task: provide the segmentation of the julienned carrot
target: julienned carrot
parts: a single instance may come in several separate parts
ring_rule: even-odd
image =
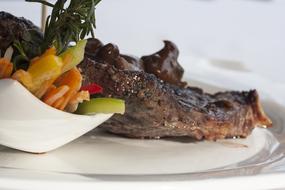
[[[18,70],[13,74],[12,78],[20,82],[31,92],[37,97],[47,104],[58,109],[63,110],[70,110],[70,112],[74,112],[77,108],[79,103],[81,103],[85,100],[90,100],[90,95],[88,91],[80,91],[82,81],[82,77],[79,71],[76,67],[69,69],[72,66],[76,66],[83,58],[81,58],[84,54],[84,48],[86,44],[86,41],[83,41],[77,44],[80,47],[74,47],[62,55],[62,57],[56,55],[56,49],[53,47],[48,49],[45,53],[40,56],[34,58],[30,63],[29,67],[27,71],[23,70]],[[0,79],[5,77],[9,77],[12,73],[13,69],[13,65],[7,58],[2,58],[0,61]],[[83,50],[81,52],[77,52],[78,48]],[[79,57],[74,55],[80,55]]]
[[[60,76],[54,83],[56,86],[67,85],[71,88],[70,89],[78,91],[80,90],[82,79],[82,77],[78,69],[76,67],[74,68]]]
[[[56,79],[51,79],[46,81],[45,81],[38,90],[34,92],[34,95],[40,99],[46,94],[48,90],[52,85],[55,80]]]
[[[50,93],[52,90],[56,89],[56,86],[52,84],[46,92],[46,94]]]
[[[81,40],[73,47],[68,48],[68,49],[57,57],[57,49],[54,47],[47,49],[43,54],[32,59],[27,70],[16,70],[12,76],[13,68],[11,61],[13,54],[13,48],[9,47],[6,51],[3,58],[0,58],[0,79],[10,77],[20,82],[32,93],[47,104],[61,110],[67,109],[72,110],[72,112],[76,111],[78,104],[84,101],[90,99],[90,95],[88,91],[80,91],[82,81],[82,77],[79,71],[76,67],[84,58],[84,52],[87,40]]]
[[[73,96],[78,92],[81,86],[82,81],[82,77],[78,69],[76,68],[74,68],[64,74],[61,77],[60,76],[54,84],[58,86],[67,85],[69,88],[68,92],[62,97],[64,97],[64,101],[59,108],[60,110],[64,110]]]
[[[64,101],[63,102],[59,108],[60,110],[64,110],[66,106],[67,106],[69,101],[71,98],[76,92],[75,91],[70,89],[63,97],[64,97]]]
[[[64,102],[64,97],[62,97],[60,98],[52,104],[52,108],[53,107],[57,109],[60,109],[61,104]]]
[[[49,91],[47,94],[46,93],[43,99],[44,102],[49,105],[53,105],[56,101],[63,97],[69,90],[70,88],[68,86],[64,85],[57,88],[54,88],[50,90]]]
[[[5,58],[1,58],[0,61],[0,79],[7,78],[11,76],[13,69],[13,65],[10,61]]]
[[[82,81],[82,76],[77,68],[74,68],[69,71],[65,73],[57,79],[51,79],[43,82],[40,88],[34,89],[34,85],[31,74],[28,72],[23,70],[19,70],[14,73],[13,78],[19,81],[30,90],[35,93],[33,94],[44,101],[47,104],[58,109],[63,110],[68,106],[67,110],[71,112],[75,111],[79,103],[83,102],[85,100],[89,100],[90,96],[88,92],[84,91],[78,92],[80,90]]]

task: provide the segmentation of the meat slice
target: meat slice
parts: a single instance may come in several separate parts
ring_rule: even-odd
[[[105,45],[103,45],[101,41],[97,39],[91,39],[93,38],[89,39],[85,50],[85,56],[99,62],[115,66],[117,68],[123,70],[143,70],[142,65],[141,65],[139,60],[133,57],[124,55],[121,55],[119,49],[115,44],[109,43]]]
[[[179,51],[177,47],[173,42],[169,41],[164,41],[164,47],[159,51],[151,55],[145,56],[142,57],[141,60],[143,63],[145,70],[145,72],[154,74],[155,75],[162,80],[171,84],[176,85],[182,87],[186,87],[187,83],[181,81],[184,73],[184,70],[177,60],[179,55]]]
[[[0,14],[0,50],[3,54],[9,46],[13,44],[14,40],[17,40],[22,41],[22,45],[24,45],[25,51],[28,55],[28,57],[32,58],[35,56],[39,55],[40,51],[39,47],[38,46],[41,42],[43,39],[43,35],[39,28],[36,26],[30,21],[22,17],[16,17],[9,13],[1,11]]]
[[[87,47],[85,52],[86,56],[98,62],[114,65],[117,68],[123,70],[129,70],[144,71],[153,74],[158,78],[166,82],[177,86],[184,87],[188,84],[182,81],[184,70],[177,60],[179,55],[179,51],[177,47],[173,42],[169,41],[164,41],[164,47],[156,53],[139,58],[134,56],[120,54],[119,48],[115,44],[110,43],[103,45],[101,41],[97,39],[88,39]]]
[[[84,77],[84,85],[96,82],[104,88],[103,96],[119,98],[126,100],[126,113],[123,115],[116,115],[101,126],[110,132],[128,137],[141,138],[155,138],[166,137],[187,136],[192,137],[198,140],[204,139],[213,140],[234,137],[245,137],[249,135],[255,126],[261,125],[270,126],[272,121],[265,115],[260,105],[257,92],[254,90],[247,92],[223,92],[211,95],[203,92],[201,89],[192,87],[182,88],[166,83],[162,81],[152,74],[141,71],[119,70],[112,65],[99,63],[86,58],[80,66]]]

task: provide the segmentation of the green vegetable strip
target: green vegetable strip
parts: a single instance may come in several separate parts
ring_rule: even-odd
[[[65,52],[60,55],[61,58],[64,58],[66,56],[70,56],[71,58],[70,62],[68,64],[64,65],[63,69],[63,73],[77,66],[84,58],[85,47],[87,43],[87,40],[80,40],[76,45],[76,46],[68,48]]]
[[[111,98],[96,98],[94,99],[89,100],[91,101],[82,102],[84,103],[80,104],[76,112],[79,114],[90,115],[98,113],[104,113],[108,114],[109,113],[113,113],[124,114],[125,110],[125,103],[123,100]]]

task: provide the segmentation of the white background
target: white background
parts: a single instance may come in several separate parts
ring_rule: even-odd
[[[225,59],[237,61],[241,61],[247,69],[255,72],[277,83],[285,82],[284,72],[285,66],[285,1],[283,0],[175,0],[103,0],[97,8],[97,36],[105,42],[113,42],[120,46],[121,52],[132,54],[140,55],[154,52],[162,46],[161,40],[168,39],[173,40],[179,47],[182,55],[187,55],[192,54],[205,57],[219,59]],[[18,16],[24,16],[39,24],[40,20],[40,5],[33,3],[25,3],[24,1],[0,0],[0,10],[8,11]]]

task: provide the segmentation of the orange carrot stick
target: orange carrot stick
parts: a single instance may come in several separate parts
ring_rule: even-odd
[[[61,76],[56,80],[55,84],[58,86],[64,85],[68,85],[71,89],[78,91],[79,91],[81,87],[82,77],[78,69],[76,68],[74,68],[72,69]]]
[[[62,97],[60,98],[52,104],[52,108],[53,107],[57,109],[60,109],[61,104],[64,102],[64,97]]]
[[[8,60],[4,58],[1,58],[0,61],[0,79],[7,78],[11,76],[13,69],[13,64]]]
[[[70,88],[68,92],[64,95],[64,101],[60,107],[61,111],[62,109],[63,111],[68,104],[71,99],[77,92],[80,89],[82,81],[82,77],[78,69],[76,68],[74,68],[64,74],[60,77],[59,78],[55,83],[55,84],[60,86],[62,85],[66,85]]]
[[[4,61],[0,63],[0,78],[4,78],[4,76],[6,69],[7,66],[6,61],[5,63]]]
[[[69,87],[65,85],[52,90],[50,90],[50,92],[44,96],[43,100],[46,104],[50,105],[54,104],[57,100],[61,98],[69,91]]]
[[[4,74],[4,78],[6,78],[10,77],[13,71],[13,65],[12,64],[8,64],[6,68],[6,70]]]
[[[50,79],[52,80],[48,80],[44,82],[43,83],[39,89],[35,92],[34,91],[34,95],[40,99],[41,99],[51,86],[53,84],[54,80],[55,79]]]
[[[72,97],[76,94],[76,91],[70,89],[64,96],[64,100],[60,107],[59,108],[60,110],[64,110],[65,108],[68,104],[68,103]]]
[[[46,94],[50,93],[51,91],[56,89],[56,86],[52,84],[46,92]]]

